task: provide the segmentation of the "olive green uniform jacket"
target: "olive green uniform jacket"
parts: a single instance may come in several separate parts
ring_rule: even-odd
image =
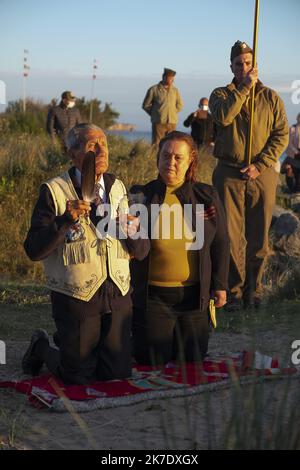
[[[216,136],[214,152],[215,157],[229,163],[243,166],[246,162],[247,138],[250,117],[249,106],[249,89],[243,85],[236,86],[234,81],[229,85],[215,89],[210,96],[209,105],[212,117],[216,125]],[[289,130],[284,105],[281,99],[275,91],[266,87],[258,80],[255,92],[255,105],[251,161],[261,173],[266,168],[274,166],[276,162],[288,145]]]
[[[151,122],[155,124],[159,123],[162,124],[177,124],[178,120],[178,113],[182,110],[183,106],[183,102],[178,89],[173,85],[167,88],[161,82],[158,84],[153,86],[147,91],[142,107],[151,117]]]

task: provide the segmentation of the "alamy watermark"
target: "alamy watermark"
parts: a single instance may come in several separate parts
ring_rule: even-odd
[[[150,236],[151,239],[160,239],[167,240],[171,239],[180,240],[184,239],[186,241],[185,246],[185,250],[199,250],[203,247],[204,241],[204,226],[205,212],[203,204],[196,204],[194,210],[192,204],[185,204],[183,208],[180,204],[174,204],[170,206],[166,204],[152,204],[150,219],[149,218],[148,208],[142,204],[132,204],[129,210],[129,216],[139,217],[139,230],[134,234],[129,237],[133,239],[146,239]],[[114,213],[114,208],[109,204],[103,204],[97,207],[97,215],[103,216],[96,228],[98,239],[104,239],[108,235],[113,238],[124,239],[128,237],[125,233],[119,230],[119,219],[118,215]]]
[[[5,105],[6,103],[6,85],[4,81],[0,80],[0,105]]]
[[[6,363],[6,345],[4,341],[0,340],[0,365],[5,365]]]
[[[300,340],[294,340],[291,346],[291,347],[294,351],[292,354],[291,359],[291,363],[296,366],[300,365]]]
[[[295,80],[292,82],[291,89],[293,90],[291,99],[293,104],[298,105],[300,104],[300,80]]]

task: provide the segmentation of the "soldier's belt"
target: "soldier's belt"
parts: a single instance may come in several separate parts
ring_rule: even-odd
[[[246,165],[239,163],[233,163],[218,159],[218,164],[225,166],[227,166],[239,169],[243,168]],[[218,158],[217,156],[216,158]]]

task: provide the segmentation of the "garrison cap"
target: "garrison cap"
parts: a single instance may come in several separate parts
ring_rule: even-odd
[[[174,76],[176,75],[176,71],[173,70],[168,68],[164,68],[164,72],[163,75],[169,75]]]
[[[70,91],[64,91],[61,96],[62,99],[66,99],[70,101],[74,101],[76,98],[72,92]]]
[[[253,53],[253,52],[249,45],[244,42],[238,41],[236,41],[234,45],[233,45],[231,49],[231,52],[230,59],[232,63],[233,59],[239,55],[247,53]]]

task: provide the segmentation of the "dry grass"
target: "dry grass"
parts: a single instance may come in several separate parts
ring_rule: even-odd
[[[53,144],[47,135],[31,136],[25,134],[0,136],[0,219],[2,223],[0,239],[0,277],[8,279],[24,279],[38,281],[43,280],[43,272],[41,263],[32,263],[25,255],[23,248],[23,242],[30,225],[31,216],[41,183],[65,170],[69,165],[68,158],[62,154],[58,145]],[[128,189],[134,184],[143,184],[155,178],[157,174],[155,149],[143,140],[131,143],[119,137],[113,136],[108,136],[110,155],[110,170],[123,180]],[[211,175],[214,164],[214,158],[202,151],[200,156],[199,179],[207,183],[211,183]]]
[[[299,420],[299,397],[292,395],[293,385],[288,381],[280,387],[265,386],[259,382],[245,390],[234,383],[230,390],[193,398],[164,401],[136,406],[136,417],[141,416],[140,428],[136,428],[134,439],[127,431],[131,409],[99,411],[98,416],[100,424],[107,423],[106,434],[119,432],[120,440],[126,433],[129,448],[134,448],[134,442],[141,442],[140,436],[145,430],[145,422],[160,438],[160,448],[187,448],[191,449],[206,448],[253,449],[300,449]],[[18,283],[6,281],[0,287],[1,316],[0,321],[0,338],[13,343],[20,354],[33,329],[41,327],[53,332],[54,327],[51,317],[51,308],[45,290],[34,282],[28,285],[28,281],[41,281],[43,273],[40,263],[32,263],[26,257],[23,250],[23,242],[30,224],[31,213],[41,183],[69,166],[67,159],[47,136],[14,135],[0,138],[0,216],[2,223],[0,242],[0,277],[8,279],[19,279]],[[299,306],[296,302],[272,305],[261,312],[247,312],[242,317],[219,313],[219,326],[215,336],[230,335],[233,339],[245,335],[253,337],[253,345],[260,329],[273,330],[275,324],[278,330],[272,341],[276,341],[285,328],[289,328],[294,338],[300,333],[298,316]],[[130,143],[116,137],[109,137],[110,159],[110,170],[123,180],[128,188],[137,183],[145,183],[157,176],[155,151],[144,141]],[[1,396],[7,407],[0,412],[0,448],[18,448],[20,442],[30,426],[32,417],[24,398],[1,391]],[[34,430],[37,448],[43,447],[56,428],[57,417],[49,418],[46,427],[44,421],[46,416],[34,414],[35,418],[39,419],[41,432]],[[198,176],[200,181],[210,184],[215,160],[207,151],[201,149]],[[69,434],[63,426],[66,421],[80,442],[82,430],[74,428],[74,416],[61,417],[61,443],[49,444],[49,448],[76,448],[76,443],[68,444],[62,440]],[[85,419],[88,427],[93,425],[94,417]],[[299,276],[294,275],[293,287],[299,284]],[[154,427],[154,413],[158,414],[158,424]],[[125,416],[118,430],[119,415]],[[114,442],[112,446],[118,449],[119,442]],[[19,359],[13,367],[19,368]],[[19,282],[25,279],[26,283]]]
[[[162,399],[114,409],[99,410],[79,415],[73,410],[69,413],[51,413],[34,409],[29,406],[25,396],[9,390],[0,389],[0,449],[95,449],[290,449],[300,449],[299,420],[299,380],[274,380],[266,382],[260,379],[244,386],[239,385],[233,373],[231,387],[186,398]],[[286,302],[257,314],[253,312],[247,316],[233,316],[229,319],[225,312],[218,314],[219,327],[210,338],[210,354],[217,351],[230,352],[252,348],[274,355],[289,349],[292,340],[300,331],[299,302]],[[51,334],[54,329],[50,306],[41,288],[28,285],[28,292],[25,285],[10,283],[2,286],[1,292],[6,291],[6,301],[1,303],[0,338],[7,342],[8,361],[1,378],[20,372],[21,357],[28,344],[31,332],[38,327],[43,327]],[[19,290],[18,303],[13,303],[14,296]]]

